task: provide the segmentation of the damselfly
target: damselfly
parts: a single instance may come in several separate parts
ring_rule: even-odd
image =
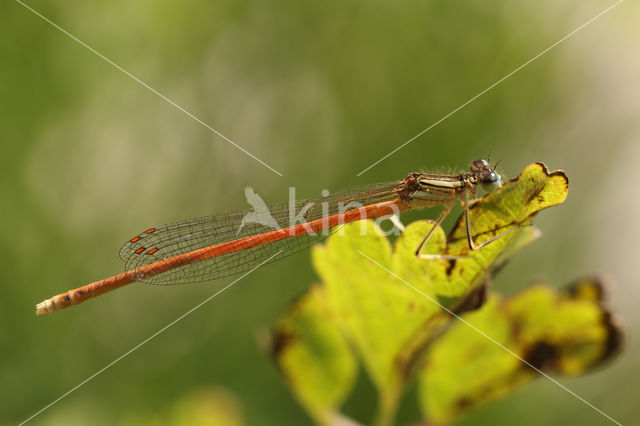
[[[464,208],[468,246],[473,251],[497,239],[500,235],[478,245],[473,240],[469,217],[469,205],[476,198],[478,185],[490,193],[500,188],[503,179],[485,159],[476,159],[471,163],[469,172],[457,175],[422,173],[411,173],[402,180],[364,186],[313,199],[266,206],[249,190],[246,196],[255,209],[191,219],[150,228],[126,242],[120,251],[120,256],[125,262],[125,272],[57,295],[36,305],[36,314],[53,313],[133,282],[167,285],[212,280],[245,272],[268,260],[273,261],[303,249],[325,238],[331,230],[354,221],[392,217],[406,210],[444,205],[444,209],[416,250],[416,256],[433,257],[421,253],[423,247],[436,228],[444,220],[458,199]]]

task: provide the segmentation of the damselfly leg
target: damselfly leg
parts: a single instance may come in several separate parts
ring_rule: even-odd
[[[423,239],[416,250],[415,255],[422,259],[445,258],[456,258],[461,256],[444,255],[436,254],[422,254],[421,252],[423,248],[437,227],[441,224],[444,219],[450,212],[455,204],[455,200],[453,200],[444,205],[446,206],[438,218],[433,224],[429,231]]]
[[[509,233],[517,229],[517,226],[509,229],[479,244],[474,242],[473,235],[471,228],[470,213],[469,214],[470,206],[476,202],[476,190],[475,185],[464,188],[458,196],[464,209],[465,223],[465,228],[468,246],[471,251],[476,251],[499,239]],[[416,250],[415,255],[421,259],[454,259],[467,257],[468,255],[425,254],[420,253],[435,230],[450,213],[455,203],[455,199],[451,200],[443,203],[445,207],[444,209],[429,231],[423,239]]]

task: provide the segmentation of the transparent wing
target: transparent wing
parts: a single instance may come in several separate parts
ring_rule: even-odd
[[[125,271],[131,271],[140,267],[196,250],[255,235],[299,224],[302,217],[307,222],[383,201],[394,200],[396,196],[394,190],[401,181],[394,181],[359,187],[334,193],[330,196],[298,201],[292,207],[287,203],[267,205],[248,187],[245,193],[253,209],[191,219],[150,228],[126,242],[120,250],[120,256],[125,262]],[[218,256],[172,269],[153,276],[138,279],[149,284],[168,285],[212,280],[246,272],[278,252],[283,252],[270,261],[275,261],[299,251],[321,241],[338,228],[331,231],[292,237]]]

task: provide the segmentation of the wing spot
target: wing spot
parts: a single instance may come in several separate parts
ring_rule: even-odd
[[[149,228],[148,230],[144,231],[144,233],[149,234],[150,234],[156,231],[156,228]]]
[[[145,247],[141,247],[137,249],[133,252],[136,254],[140,254],[146,250],[146,248]]]
[[[135,243],[141,239],[143,237],[137,236],[128,241],[131,243]]]
[[[153,248],[146,252],[147,255],[151,255],[157,252],[159,250],[156,246],[156,248]]]

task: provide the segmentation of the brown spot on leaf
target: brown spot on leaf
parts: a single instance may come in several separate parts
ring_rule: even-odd
[[[488,289],[488,282],[484,281],[486,282],[474,289],[468,294],[456,308],[454,311],[455,314],[459,315],[463,313],[473,311],[478,309],[484,305],[487,300],[488,296],[487,287]]]
[[[560,176],[564,179],[565,183],[565,185],[568,189],[569,181],[568,183],[568,178],[566,174],[563,170],[558,170],[551,172],[549,170],[543,162],[534,163],[539,166],[545,174],[545,175],[549,177]],[[509,182],[515,182],[519,180],[522,176],[523,171],[518,176],[508,181]]]
[[[626,334],[623,326],[619,318],[611,312],[606,303],[608,290],[610,284],[603,276],[592,276],[578,279],[573,282],[567,287],[566,292],[570,297],[576,299],[584,297],[584,292],[590,290],[595,292],[595,300],[599,301],[599,306],[602,312],[602,324],[606,331],[606,336],[603,349],[602,354],[595,364],[600,364],[613,358],[621,351],[625,344],[626,338]]]
[[[546,370],[553,369],[556,365],[558,355],[557,350],[554,346],[544,341],[540,341],[526,351],[523,358],[530,365],[540,370]]]
[[[448,265],[445,271],[447,276],[451,277],[452,272],[456,265],[457,261],[456,257],[452,259],[449,259],[448,264]]]
[[[543,186],[542,186],[539,188],[527,198],[525,204],[530,204],[532,200],[539,197],[541,192],[546,188]],[[533,178],[532,181],[533,183]]]
[[[468,396],[463,396],[456,401],[455,405],[457,410],[459,411],[463,411],[468,409],[474,406],[474,402],[472,398]]]
[[[291,332],[280,329],[274,334],[271,350],[272,356],[276,357],[288,346],[294,341],[296,336]]]
[[[625,342],[625,335],[624,330],[617,317],[606,310],[603,314],[603,322],[607,332],[607,337],[604,350],[599,362],[603,362],[610,359],[619,353],[623,347]]]
[[[606,298],[608,284],[603,277],[595,276],[591,277],[580,278],[570,283],[566,290],[571,298],[580,298],[586,286],[594,290],[596,295],[596,300],[600,301],[604,301]]]

